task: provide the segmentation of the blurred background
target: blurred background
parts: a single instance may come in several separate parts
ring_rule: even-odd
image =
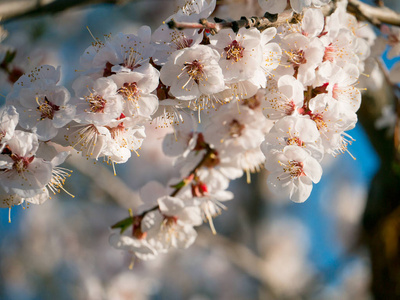
[[[175,251],[148,262],[137,261],[130,271],[131,256],[109,246],[110,225],[127,216],[127,210],[133,203],[136,191],[151,179],[165,184],[172,175],[178,173],[171,165],[171,160],[162,155],[160,144],[165,131],[150,125],[146,130],[147,138],[138,157],[132,157],[127,164],[117,166],[118,177],[113,177],[111,167],[105,164],[71,159],[65,166],[75,172],[67,181],[66,189],[77,197],[60,194],[40,206],[16,207],[11,210],[12,223],[8,223],[8,209],[0,210],[0,300],[68,299],[111,300],[174,299],[207,300],[216,299],[400,299],[400,207],[400,187],[398,161],[393,134],[387,134],[388,128],[377,129],[375,125],[385,108],[398,102],[392,86],[383,79],[381,83],[369,82],[366,76],[361,84],[375,87],[367,89],[359,116],[360,122],[349,134],[356,140],[349,149],[356,161],[346,153],[336,158],[326,157],[323,162],[324,173],[321,182],[314,187],[311,197],[304,204],[296,204],[285,198],[273,197],[266,188],[266,171],[252,175],[251,185],[242,179],[231,182],[230,189],[235,195],[235,199],[227,203],[228,210],[214,220],[218,235],[213,236],[206,223],[199,230],[199,236],[195,244],[185,251]],[[124,1],[58,1],[0,0],[0,14],[7,37],[0,45],[2,53],[10,49],[17,50],[13,65],[16,73],[43,64],[62,65],[62,83],[69,88],[79,69],[79,57],[92,41],[87,26],[95,37],[121,32],[134,34],[141,25],[149,25],[154,31],[176,8],[174,1],[160,0]],[[217,16],[236,19],[243,15],[259,15],[257,0],[218,0]],[[0,69],[0,93],[6,96],[12,87],[7,74]],[[384,0],[384,4],[400,11],[400,2]],[[398,59],[387,60],[385,52],[383,58],[389,70]],[[396,118],[388,113],[384,120],[393,126]],[[114,197],[113,192],[116,187],[127,197]]]

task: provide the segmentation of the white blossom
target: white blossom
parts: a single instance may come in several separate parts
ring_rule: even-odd
[[[198,97],[202,94],[212,94],[220,92],[225,89],[224,79],[222,75],[222,71],[218,64],[219,54],[214,50],[207,46],[199,45],[192,48],[186,48],[175,52],[170,57],[167,63],[162,68],[160,74],[161,81],[166,85],[171,87],[170,91],[172,95],[181,100],[192,100]]]
[[[292,201],[297,202],[304,202],[310,195],[312,188],[312,183],[318,183],[322,174],[322,169],[319,163],[305,150],[297,146],[290,146],[285,147],[283,151],[275,154],[271,158],[267,160],[265,166],[271,173],[268,177],[267,182],[270,189],[275,193],[283,193],[289,196]]]

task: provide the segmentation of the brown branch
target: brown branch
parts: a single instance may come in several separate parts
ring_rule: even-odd
[[[175,185],[171,186],[175,188],[173,192],[170,195],[170,197],[174,197],[180,192],[182,188],[186,186],[192,181],[191,176],[196,176],[198,170],[204,165],[211,159],[215,159],[216,155],[216,151],[207,144],[204,145],[206,152],[203,157],[189,173],[185,178]],[[110,227],[113,229],[121,228],[121,233],[134,222],[134,218],[137,217],[143,218],[146,214],[152,211],[159,209],[159,205],[158,204],[144,211],[139,215],[133,215],[119,221]]]
[[[2,21],[6,21],[29,17],[32,17],[45,14],[52,14],[64,11],[73,7],[106,3],[117,4],[133,0],[49,0],[44,3],[46,4],[41,3],[44,1],[32,0],[0,0],[0,16],[2,17]]]
[[[88,177],[95,183],[97,187],[101,189],[109,195],[117,203],[123,207],[129,206],[134,208],[134,209],[138,207],[141,203],[138,193],[134,191],[122,181],[119,177],[115,176],[109,169],[109,167],[104,166],[100,162],[95,165],[94,166],[93,161],[83,159],[83,157],[77,154],[73,154],[68,159],[66,163],[72,166],[84,175]]]
[[[264,291],[268,293],[268,299],[278,299],[278,296],[275,291],[270,282],[270,280],[265,270],[266,270],[267,261],[257,255],[251,250],[244,245],[233,241],[221,235],[214,235],[207,229],[201,226],[198,230],[198,236],[196,241],[196,245],[209,249],[210,244],[224,251],[224,257],[234,265],[262,283]]]
[[[242,28],[251,28],[253,27],[259,29],[260,31],[264,30],[269,27],[278,27],[289,22],[290,23],[297,23],[299,20],[299,15],[294,13],[290,9],[280,14],[275,22],[265,17],[253,17],[249,18],[243,17],[239,20],[233,21],[223,21],[216,23],[210,22],[206,19],[202,19],[197,23],[181,22],[171,19],[167,24],[170,29],[176,29],[180,30],[188,28],[201,29],[209,29],[213,35],[222,29],[227,28],[232,28],[235,32]]]
[[[400,26],[400,14],[386,7],[377,7],[369,5],[358,0],[349,0],[347,8],[349,12],[354,14],[360,20],[364,20],[368,21],[377,26],[383,23],[389,24],[391,25]]]

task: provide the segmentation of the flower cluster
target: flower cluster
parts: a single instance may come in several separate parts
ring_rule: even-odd
[[[60,70],[50,66],[43,66],[34,69],[30,74],[21,76],[15,84],[13,90],[6,98],[7,105],[0,110],[0,179],[1,207],[13,207],[27,201],[28,203],[41,204],[49,198],[49,191],[53,193],[63,190],[64,181],[70,175],[70,171],[59,166],[67,157],[69,152],[57,151],[49,141],[57,136],[58,131],[72,120],[75,110],[73,106],[69,104],[70,94],[66,88],[57,84],[60,77]]]
[[[102,159],[112,164],[127,162],[132,151],[137,153],[145,139],[145,125],[154,122],[162,126],[172,126],[174,131],[163,138],[163,152],[174,159],[175,165],[180,171],[180,178],[172,179],[167,186],[151,181],[140,190],[142,204],[126,218],[111,227],[122,232],[111,234],[110,243],[117,248],[131,251],[140,259],[151,259],[174,248],[188,248],[197,237],[195,227],[207,221],[215,234],[213,218],[227,207],[222,203],[234,197],[227,189],[230,181],[246,174],[250,182],[250,173],[258,171],[263,165],[270,172],[267,183],[271,191],[287,195],[292,201],[303,202],[309,197],[314,183],[318,183],[322,175],[321,161],[326,154],[335,156],[346,151],[352,139],[347,133],[357,122],[356,112],[360,106],[361,92],[355,87],[369,53],[369,43],[358,29],[358,21],[347,13],[344,5],[340,3],[334,13],[326,18],[317,7],[304,10],[298,23],[273,24],[263,31],[256,28],[225,28],[213,31],[188,26],[183,30],[172,29],[165,25],[172,21],[192,24],[210,16],[217,1],[191,0],[186,2],[151,35],[150,27],[142,26],[137,34],[119,34],[95,40],[83,53],[80,62],[84,72],[72,83],[73,94],[59,84],[60,70],[49,66],[43,66],[20,78],[7,98],[8,105],[1,115],[1,187],[8,196],[2,205],[7,207],[25,200],[37,203],[51,191],[61,188],[67,172],[56,167],[68,155],[61,151],[50,157],[48,150],[38,151],[40,145],[49,146],[50,142],[75,149],[87,158]],[[288,1],[259,1],[263,9],[276,14],[286,8]],[[310,5],[319,6],[329,1],[291,1],[291,8],[298,13]],[[24,131],[15,130],[17,122]]]
[[[361,93],[355,86],[364,67],[363,62],[369,54],[369,45],[365,37],[357,32],[358,24],[355,18],[346,13],[344,5],[340,7],[326,19],[320,10],[311,8],[305,11],[301,22],[297,24],[285,24],[276,28],[272,27],[261,32],[255,28],[240,28],[236,33],[231,29],[222,29],[212,36],[205,33],[202,40],[192,37],[200,31],[178,31],[162,27],[165,37],[164,43],[157,39],[158,43],[172,45],[166,37],[175,37],[170,41],[178,45],[166,60],[153,60],[161,62],[160,77],[165,99],[160,99],[160,108],[165,100],[169,110],[175,102],[175,109],[186,106],[190,109],[199,112],[207,108],[207,114],[197,118],[192,114],[166,114],[173,117],[174,132],[164,138],[163,149],[165,154],[175,157],[175,164],[181,171],[181,179],[172,180],[167,188],[153,182],[142,189],[143,205],[129,217],[113,226],[123,231],[132,225],[132,233],[112,235],[110,241],[115,248],[132,251],[140,259],[149,259],[172,248],[187,248],[195,239],[193,227],[201,224],[201,218],[208,222],[215,234],[212,218],[219,214],[225,206],[222,202],[232,199],[233,195],[226,190],[230,180],[241,177],[245,171],[250,182],[250,172],[258,171],[263,164],[270,173],[267,183],[271,191],[288,196],[292,201],[303,202],[309,197],[314,183],[318,183],[322,175],[321,161],[325,154],[336,155],[345,152],[352,139],[346,132],[355,126],[357,119],[356,112],[360,106]],[[179,13],[170,18],[181,22]],[[151,189],[153,193],[151,198],[147,192]]]

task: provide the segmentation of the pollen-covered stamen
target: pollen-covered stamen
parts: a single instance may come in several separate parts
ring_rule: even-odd
[[[44,103],[40,103],[37,97],[36,101],[39,106],[38,105],[37,109],[41,114],[40,120],[43,120],[47,118],[52,120],[54,117],[54,113],[60,110],[60,106],[58,106],[49,101],[47,97],[45,95],[43,102]]]
[[[318,130],[322,130],[328,127],[327,126],[327,125],[323,118],[323,115],[321,114],[311,114],[310,116],[311,120],[313,120],[316,124]]]
[[[194,80],[196,84],[199,84],[200,81],[203,80],[203,76],[205,75],[203,69],[203,65],[197,60],[195,60],[191,62],[186,62],[182,71],[186,71],[190,78]],[[181,87],[184,88],[185,86]]]
[[[125,127],[123,122],[121,122],[115,127],[110,127],[106,126],[106,128],[110,131],[111,137],[111,138],[115,140],[119,140],[125,132]]]
[[[190,47],[193,43],[193,39],[190,39],[186,38],[183,32],[177,31],[176,30],[171,33],[171,42],[172,42],[176,45],[176,49],[179,50]]]
[[[2,197],[2,203],[3,207],[8,207],[10,208],[15,206],[16,205],[15,203],[19,196],[15,195],[5,195],[0,197]]]
[[[286,138],[286,141],[287,145],[293,145],[301,147],[304,147],[305,145],[305,143],[297,137],[288,137],[290,138]]]
[[[348,147],[350,145],[352,145],[352,142],[355,141],[351,136],[346,133],[343,133],[343,134],[340,138],[338,146],[334,149],[333,150],[332,154],[336,157],[337,155],[342,154],[346,152],[355,160],[357,159],[349,152]]]
[[[96,113],[104,113],[105,108],[107,101],[100,95],[91,93],[90,95],[86,96],[85,95],[85,100],[88,102],[90,109],[91,112]]]
[[[199,5],[196,0],[185,0],[185,2],[181,8],[182,12],[185,14],[190,16],[191,15],[199,12],[201,8],[200,9]]]
[[[91,44],[93,48],[94,48],[96,52],[99,52],[105,45],[106,44],[99,39],[100,38],[95,38],[90,31],[89,32],[94,40]]]
[[[278,112],[280,112],[286,115],[291,115],[294,113],[296,106],[293,100],[287,98],[284,94],[280,94],[281,98],[276,96],[274,97],[270,96],[265,98],[266,101],[268,101],[271,108],[272,109]]]
[[[19,173],[21,174],[22,173],[27,169],[30,163],[34,160],[34,156],[28,157],[20,157],[19,155],[15,154],[11,154],[10,158],[14,161],[13,168],[15,170]]]
[[[245,126],[235,119],[229,124],[229,135],[234,138],[241,136],[243,129],[244,131]]]
[[[292,100],[288,102],[287,102],[284,108],[285,114],[288,115],[292,115],[295,110],[295,104],[293,100]]]
[[[248,98],[243,101],[243,104],[247,106],[248,107],[253,110],[257,108],[261,105],[261,100],[260,102],[259,96],[258,98],[256,94],[255,96]]]
[[[72,142],[71,146],[75,148],[82,148],[87,154],[87,156],[92,156],[98,140],[100,133],[96,127],[95,125],[91,124],[81,127],[73,133],[71,134]],[[71,137],[66,136],[65,137],[68,142],[70,138]]]
[[[291,178],[297,178],[301,176],[305,176],[306,175],[304,172],[303,167],[304,167],[302,162],[295,161],[293,160],[289,160],[287,164],[284,163],[279,161],[279,164],[283,167],[283,171],[287,174],[290,175]]]
[[[323,56],[323,61],[328,61],[333,62],[337,56],[339,54],[335,53],[337,52],[336,47],[333,46],[332,43],[325,47],[324,58]]]
[[[140,64],[143,60],[142,54],[132,48],[129,48],[129,49],[125,51],[126,55],[126,57],[121,65],[133,71],[136,68],[140,67],[142,65]]]
[[[164,228],[169,228],[169,230],[172,226],[173,228],[173,225],[177,224],[178,218],[175,216],[164,216],[164,219],[161,225]]]
[[[307,61],[305,57],[305,52],[302,50],[293,50],[289,51],[285,51],[286,55],[287,55],[288,59],[287,61],[295,66],[300,66],[301,64],[305,64]]]
[[[226,53],[226,59],[229,60],[233,60],[236,62],[238,62],[244,55],[243,56],[244,50],[245,48],[240,45],[240,43],[235,40],[233,40],[231,44],[228,46],[224,48],[224,50]]]
[[[131,82],[133,83],[124,83],[123,85],[117,92],[124,97],[127,98],[128,101],[135,101],[138,99],[139,95],[139,90],[136,82]]]
[[[48,188],[53,194],[60,193],[62,189],[63,191],[72,197],[74,197],[75,196],[70,193],[63,187],[67,178],[71,176],[72,170],[67,169],[62,167],[54,167],[52,171],[52,177],[50,181],[47,185]]]

